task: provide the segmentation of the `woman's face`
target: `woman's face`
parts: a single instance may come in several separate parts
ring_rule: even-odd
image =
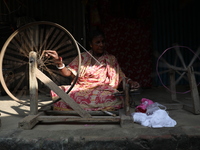
[[[94,37],[91,43],[90,44],[91,47],[93,51],[93,55],[100,56],[104,53],[105,49],[105,38],[101,35]]]

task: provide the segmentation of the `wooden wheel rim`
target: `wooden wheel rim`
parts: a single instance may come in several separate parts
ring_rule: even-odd
[[[33,22],[25,25],[18,29],[10,35],[10,36],[6,41],[2,48],[0,58],[0,77],[2,86],[7,94],[14,100],[25,105],[27,105],[27,103],[25,103],[20,99],[15,96],[10,90],[6,84],[3,71],[4,69],[3,67],[4,59],[7,59],[6,50],[8,51],[8,46],[12,45],[13,43],[18,44],[19,44],[16,49],[20,52],[20,41],[19,39],[14,39],[19,37],[16,36],[20,36],[20,40],[22,35],[26,34],[30,37],[27,37],[33,39],[29,41],[27,40],[22,38],[23,40],[24,41],[28,43],[27,45],[31,46],[30,51],[26,49],[27,53],[34,49],[35,49],[34,51],[38,49],[39,55],[42,56],[42,50],[40,49],[47,50],[45,49],[44,49],[39,46],[36,48],[36,41],[32,40],[36,37],[34,37],[30,34],[29,33],[28,35],[26,30],[30,31],[29,30],[34,27],[38,27],[45,28],[45,26],[48,30],[43,29],[39,30],[40,28],[33,30],[38,32],[37,35],[41,30],[43,34],[39,34],[39,41],[37,38],[37,42],[42,42],[38,44],[42,44],[44,47],[44,44],[52,45],[51,46],[47,46],[47,48],[53,46],[51,47],[57,47],[58,49],[57,51],[63,54],[66,58],[71,58],[65,63],[69,63],[74,57],[78,57],[78,63],[77,74],[75,78],[75,79],[66,93],[69,93],[75,84],[78,78],[80,70],[81,62],[81,57],[79,48],[76,41],[69,31],[60,25],[52,22],[43,21],[39,21],[37,22]],[[61,44],[62,46],[58,45],[60,44],[58,40],[53,40],[54,37],[60,39],[62,43]],[[27,57],[28,59],[28,55],[23,51],[24,56],[21,56],[25,58]],[[14,54],[12,54],[11,58],[16,58],[14,57],[15,55],[15,51],[10,51],[14,53]],[[25,62],[24,63],[23,61],[24,65],[28,65],[29,61]],[[67,46],[68,50],[67,52],[62,47],[66,48]],[[21,55],[18,56],[18,61],[22,61],[19,59]],[[36,36],[36,33],[32,32],[33,35]],[[44,64],[45,63],[41,63],[47,68]],[[52,34],[56,32],[56,35]],[[53,43],[47,43],[48,41]],[[30,44],[35,44],[34,46]],[[72,48],[68,48],[68,46],[71,47]],[[74,55],[74,51],[75,49],[75,53]],[[68,54],[64,54],[66,53],[70,53]]]

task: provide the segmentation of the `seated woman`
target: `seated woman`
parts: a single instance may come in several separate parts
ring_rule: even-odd
[[[86,52],[83,52],[81,55],[82,60],[81,65],[80,73],[76,83],[72,89],[68,94],[77,103],[85,110],[91,111],[102,110],[109,110],[109,111],[118,109],[122,108],[122,101],[116,98],[112,93],[116,92],[119,85],[123,78],[130,84],[131,88],[137,88],[140,86],[137,81],[136,83],[130,79],[126,78],[120,67],[115,57],[107,52],[105,49],[105,37],[103,33],[99,30],[95,30],[94,32],[91,32],[90,41],[90,45],[91,49],[89,52],[93,57]],[[60,73],[64,76],[71,76],[73,79],[77,73],[78,63],[78,58],[76,58],[66,67],[61,67],[64,66],[58,55],[56,51],[50,50],[46,50],[46,56],[50,56],[54,59],[58,69],[60,69]],[[61,100],[54,104],[54,110],[61,110],[59,111],[71,110],[68,104]],[[58,98],[57,94],[51,91],[51,95],[53,100],[59,99]],[[66,92],[70,86],[59,86]]]

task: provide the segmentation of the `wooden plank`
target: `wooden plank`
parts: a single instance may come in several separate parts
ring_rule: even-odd
[[[33,51],[32,50],[29,54],[29,80],[30,96],[30,115],[36,115],[38,112],[38,85],[35,70],[36,72],[37,64],[37,53]]]
[[[24,129],[25,130],[29,130],[33,128],[39,121],[38,122],[38,117],[39,115],[43,115],[43,112],[41,112],[36,115],[29,115],[22,119],[18,124],[18,128]]]
[[[79,116],[38,116],[38,121],[47,122],[93,122],[106,123],[104,122],[111,123],[120,122],[120,118],[119,116],[115,117],[109,116],[94,116],[91,118],[82,118]]]
[[[125,100],[124,105],[125,115],[128,115],[126,116],[130,115],[130,107],[129,103],[130,99],[129,92],[129,84],[125,83],[124,82],[125,86],[125,92],[124,90],[125,94]]]
[[[63,100],[74,110],[81,116],[84,118],[91,118],[91,115],[81,108],[80,105],[79,105],[67,94],[61,89],[48,77],[42,72],[38,69],[36,69],[36,77],[40,80],[52,90]]]
[[[50,115],[77,115],[79,114],[75,111],[61,111],[49,110],[45,110],[45,114]],[[95,116],[108,116],[108,115],[101,111],[87,111],[90,115]],[[117,111],[109,111],[112,113],[116,115],[119,115],[119,112]]]
[[[200,104],[199,93],[197,87],[196,80],[194,74],[193,69],[194,68],[190,67],[188,69],[188,75],[190,86],[192,99],[193,101],[192,100],[193,107],[194,111],[193,109],[194,114],[200,114]]]

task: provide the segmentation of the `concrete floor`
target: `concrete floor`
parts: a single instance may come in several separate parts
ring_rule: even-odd
[[[140,103],[141,98],[147,98],[164,105],[168,108],[169,116],[177,122],[176,127],[166,128],[150,128],[134,123],[130,126],[126,128],[121,128],[119,124],[92,124],[94,123],[86,124],[37,124],[32,130],[25,130],[18,128],[19,121],[29,114],[29,107],[20,104],[14,101],[9,96],[0,96],[0,102],[1,123],[0,132],[0,150],[30,150],[28,149],[35,150],[75,150],[87,149],[98,150],[127,150],[131,149],[142,150],[189,150],[195,150],[200,149],[199,139],[200,141],[200,115],[196,115],[186,110],[182,109],[182,103],[186,104],[191,104],[192,100],[190,93],[182,95],[177,95],[181,103],[171,103],[171,93],[165,89],[160,87],[155,87],[148,89],[143,89],[141,94],[135,96],[136,104]],[[171,109],[172,104],[179,106],[175,109]]]

